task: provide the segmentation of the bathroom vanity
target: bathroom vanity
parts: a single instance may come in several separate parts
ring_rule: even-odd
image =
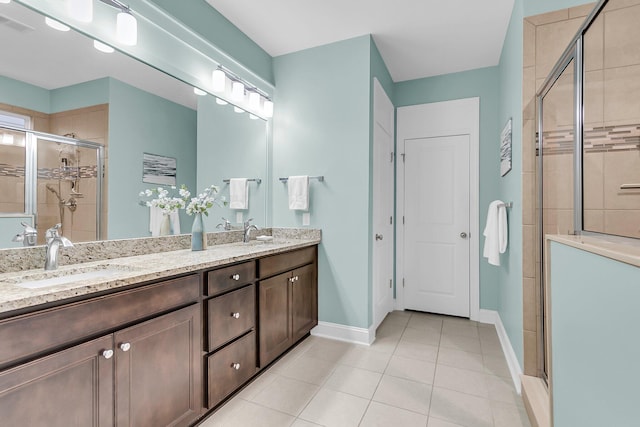
[[[317,323],[317,239],[276,239],[271,243],[235,243],[216,245],[201,253],[184,250],[148,254],[83,264],[82,270],[99,268],[100,264],[120,267],[115,276],[96,278],[38,289],[14,289],[19,281],[33,272],[0,274],[0,410],[5,425],[88,426],[190,426],[218,405],[308,333]],[[78,266],[61,267],[61,274]]]

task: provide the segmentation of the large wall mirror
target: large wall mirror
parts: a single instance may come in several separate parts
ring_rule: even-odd
[[[45,17],[15,2],[0,5],[0,37],[3,41],[3,59],[0,63],[0,248],[22,245],[11,238],[21,231],[23,221],[34,225],[43,237],[45,229],[59,222],[63,223],[63,233],[74,242],[151,236],[149,208],[140,205],[140,191],[159,185],[143,181],[143,163],[146,153],[165,159],[176,166],[175,179],[177,185],[185,184],[195,194],[211,184],[219,186],[222,195],[229,199],[228,179],[249,177],[249,209],[232,211],[226,207],[213,209],[206,220],[207,231],[215,231],[223,216],[235,224],[238,220],[252,218],[258,226],[267,226],[268,171],[267,166],[267,122],[221,102],[212,95],[197,96],[191,86],[120,52],[106,53],[95,49],[93,40],[73,30],[60,32],[45,24]],[[183,234],[190,231],[192,218],[180,211],[180,229]],[[100,161],[104,161],[104,180],[100,180]],[[21,126],[33,132],[19,132]]]

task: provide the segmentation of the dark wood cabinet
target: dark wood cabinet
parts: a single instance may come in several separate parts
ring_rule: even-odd
[[[201,308],[200,300],[200,276],[196,274],[150,284],[104,296],[97,297],[0,321],[0,336],[16,338],[0,352],[0,362],[5,369],[0,372],[0,425],[61,427],[76,426],[188,426],[202,414]]]
[[[187,426],[200,415],[202,382],[200,352],[201,315],[198,305],[192,305],[123,330],[114,334],[115,349],[116,409],[116,425],[120,427],[153,426]]]
[[[259,355],[260,367],[265,367],[310,331],[317,323],[317,276],[316,247],[312,247],[277,255],[259,260],[261,279],[258,284],[259,314]],[[276,273],[283,270],[289,270],[271,277],[263,279],[264,275]]]
[[[114,426],[113,413],[114,404],[113,385],[113,374],[114,358],[108,353],[109,358],[103,357],[103,352],[111,350],[113,345],[113,337],[109,335],[70,348],[16,367],[0,372],[0,424],[8,426],[53,427],[84,426]]]

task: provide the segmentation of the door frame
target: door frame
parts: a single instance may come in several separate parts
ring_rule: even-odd
[[[470,140],[469,151],[470,164],[469,187],[469,232],[470,242],[469,265],[469,281],[470,285],[469,296],[469,306],[470,319],[478,322],[480,315],[479,260],[480,254],[479,195],[479,137],[480,97],[470,98],[400,107],[397,108],[396,135],[398,159],[396,173],[397,193],[396,202],[396,292],[396,310],[405,310],[403,281],[404,273],[404,231],[403,226],[405,194],[404,187],[405,175],[404,158],[405,152],[404,141],[408,139],[419,139],[433,137],[460,135],[469,135]],[[433,117],[432,122],[427,132],[418,132],[408,128],[407,121],[411,123],[424,121],[424,117]]]
[[[377,78],[373,77],[373,127],[372,160],[373,164],[372,168],[374,176],[376,173],[375,153],[376,147],[375,132],[375,128],[378,124],[379,119],[383,121],[387,118],[382,117],[378,117],[380,109],[379,104],[384,103],[390,106],[393,113],[386,125],[390,127],[391,135],[391,144],[390,148],[392,157],[390,160],[392,170],[394,167],[396,150],[394,138],[396,133],[395,118],[395,107],[390,98]],[[390,246],[391,258],[389,261],[390,277],[395,283],[393,254],[396,230],[395,223],[395,216],[394,185],[392,181],[389,190],[390,190],[391,206],[390,206],[393,223],[391,226],[392,236],[389,236],[384,244]],[[378,315],[376,304],[378,293],[376,285],[376,280],[375,269],[372,267],[372,298],[371,305],[373,326],[377,328],[379,325],[376,320]],[[375,247],[376,243],[373,236],[376,231],[372,228],[371,232],[372,252],[371,259],[375,260],[376,251]],[[372,202],[372,227],[374,224],[376,204],[375,201],[375,187]],[[389,290],[391,301],[390,310],[395,309],[395,301],[392,287]],[[392,171],[390,179],[394,180],[396,172]]]

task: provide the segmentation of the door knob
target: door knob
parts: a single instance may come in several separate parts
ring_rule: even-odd
[[[383,240],[383,235],[381,234],[376,234],[375,237],[376,240]]]
[[[468,236],[466,232],[461,232],[460,235],[460,237],[464,239],[468,237],[466,236]]]

